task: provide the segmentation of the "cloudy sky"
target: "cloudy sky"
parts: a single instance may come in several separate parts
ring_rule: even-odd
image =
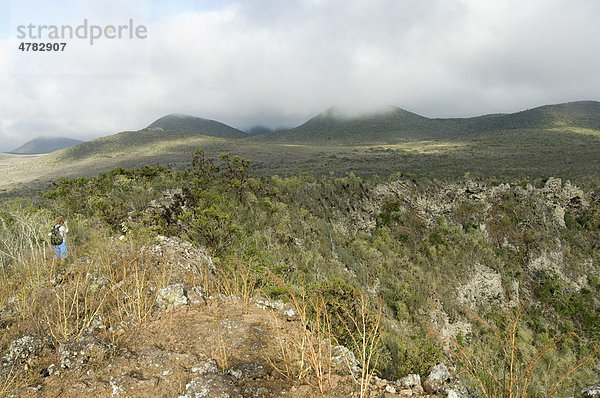
[[[186,1],[140,0],[67,1],[63,0],[0,0],[0,151],[8,151],[37,136],[63,136],[88,139],[125,130],[137,130],[167,113],[184,113],[218,120],[242,129],[261,124],[273,127],[296,125],[336,103],[366,109],[392,104],[429,117],[469,116],[500,112],[513,112],[540,105],[584,99],[600,100],[600,0],[283,0],[190,0]],[[33,37],[19,37],[20,32],[32,24],[34,37],[39,26],[82,26],[87,19],[86,38],[65,38]],[[125,25],[146,30],[144,37],[130,37],[128,26],[120,38],[98,38],[90,45],[90,25],[105,29]],[[18,50],[21,42],[67,42],[64,51],[44,53]]]

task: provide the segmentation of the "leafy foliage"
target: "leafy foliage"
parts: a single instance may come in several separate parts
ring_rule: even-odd
[[[147,166],[129,170],[118,168],[91,178],[62,179],[46,194],[42,207],[78,220],[89,229],[92,224],[112,236],[124,235],[126,239],[151,239],[157,234],[175,236],[207,249],[219,269],[238,269],[229,264],[247,264],[248,278],[238,289],[259,289],[278,299],[286,296],[280,285],[264,277],[267,269],[279,278],[293,291],[324,300],[332,331],[338,340],[353,347],[353,319],[360,319],[359,297],[369,296],[384,315],[379,373],[392,380],[413,372],[424,374],[444,357],[441,345],[426,336],[434,299],[438,300],[449,319],[464,318],[465,305],[457,300],[457,288],[468,283],[475,264],[481,264],[499,274],[505,291],[518,281],[518,293],[529,299],[522,312],[523,334],[533,336],[524,341],[524,350],[536,350],[556,335],[576,332],[581,338],[568,346],[557,345],[557,352],[575,361],[584,356],[586,345],[579,342],[599,339],[598,299],[600,292],[598,279],[589,274],[587,286],[577,290],[554,274],[535,274],[529,263],[558,244],[566,248],[565,273],[582,276],[582,261],[591,259],[590,269],[598,270],[597,243],[600,232],[598,203],[592,201],[586,209],[571,206],[565,215],[566,229],[553,221],[554,211],[537,188],[545,181],[520,179],[504,187],[495,180],[462,179],[452,184],[422,177],[418,179],[404,176],[362,178],[350,173],[343,177],[302,174],[291,177],[252,177],[252,163],[242,157],[196,151],[189,168],[180,170],[159,166]],[[464,187],[474,184],[500,192],[483,199]],[[497,315],[498,303],[482,303],[485,315]],[[81,228],[77,233],[83,247],[95,238]],[[485,351],[493,345],[483,337],[473,348]],[[547,374],[559,372],[560,364],[547,363]],[[11,225],[12,212],[1,213],[5,224]],[[597,183],[590,183],[590,192],[597,190]],[[470,336],[461,336],[467,344]]]

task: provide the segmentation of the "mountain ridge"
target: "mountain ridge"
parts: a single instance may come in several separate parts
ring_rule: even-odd
[[[243,138],[248,136],[248,134],[240,130],[217,121],[183,114],[168,114],[158,119],[142,130],[179,132],[199,134],[223,138]]]
[[[283,143],[301,143],[306,142],[340,144],[390,144],[403,141],[432,140],[450,138],[472,133],[483,133],[498,130],[566,128],[570,127],[600,129],[600,101],[576,101],[561,104],[545,105],[513,113],[503,114],[485,114],[480,116],[463,118],[429,118],[397,107],[391,106],[382,111],[344,116],[342,108],[334,106],[315,116],[299,126],[286,130],[263,134],[251,139],[263,142],[269,141]]]
[[[33,154],[41,154],[50,153],[61,149],[80,144],[86,142],[82,140],[65,137],[49,137],[41,136],[35,138],[16,148],[8,152],[12,154],[28,155]]]
[[[209,158],[224,153],[236,154],[253,162],[253,173],[258,176],[288,176],[303,172],[318,174],[351,173],[363,176],[376,175],[385,176],[400,172],[442,178],[453,178],[467,174],[502,178],[524,176],[538,177],[555,176],[576,181],[600,174],[600,163],[597,155],[600,151],[600,102],[580,101],[572,103],[544,106],[510,114],[490,114],[470,118],[432,119],[397,108],[369,116],[347,117],[333,108],[312,118],[297,128],[238,139],[223,138],[195,133],[166,131],[161,128],[121,132],[57,151],[41,161],[21,162],[17,155],[6,155],[0,162],[0,171],[7,171],[1,188],[9,192],[27,188],[26,184],[41,185],[55,178],[54,165],[61,166],[60,175],[71,178],[93,174],[117,167],[138,167],[150,164],[169,165],[178,168],[187,167],[195,150],[202,149]],[[370,131],[361,128],[370,124],[375,127]],[[396,122],[391,129],[385,122]],[[319,135],[324,131],[330,135]]]

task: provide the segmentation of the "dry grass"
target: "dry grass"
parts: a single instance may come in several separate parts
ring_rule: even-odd
[[[49,247],[47,243],[47,234],[49,231],[49,222],[52,218],[48,211],[32,211],[24,205],[17,203],[13,203],[6,206],[0,207],[0,267],[4,269],[10,266],[18,266],[22,267],[32,263],[36,263],[41,264],[49,253]]]
[[[333,342],[337,341],[333,333],[330,311],[333,307],[322,296],[310,297],[297,294],[277,276],[270,274],[271,278],[283,288],[296,313],[301,326],[299,334],[284,333],[285,328],[281,325],[276,314],[271,317],[277,351],[271,355],[279,360],[270,360],[270,364],[282,375],[291,380],[304,379],[322,394],[332,386],[333,360]],[[360,374],[355,373],[353,360],[342,350],[349,373],[358,386],[361,398],[367,397],[379,358],[380,352],[382,318],[381,303],[374,312],[369,297],[363,294],[359,299],[357,313],[341,306],[343,316],[338,313],[338,319],[352,342],[352,347],[357,355],[360,368]]]
[[[330,319],[327,309],[326,301],[320,297],[313,297],[299,296],[277,276],[269,272],[269,276],[284,289],[298,317],[301,327],[299,334],[283,336],[275,314],[273,318],[273,328],[279,351],[277,355],[282,365],[277,366],[274,360],[270,362],[279,373],[290,379],[305,379],[323,395],[327,387],[331,387],[331,379],[333,367],[332,360],[332,347],[331,342],[333,338]],[[312,379],[308,378],[308,374],[312,374]]]
[[[493,325],[472,311],[468,311],[469,315],[492,333],[495,339],[495,344],[500,354],[501,362],[499,363],[484,356],[485,353],[475,351],[455,339],[446,337],[431,328],[432,333],[449,348],[448,352],[460,364],[463,371],[467,373],[475,383],[482,395],[487,398],[505,397],[512,398],[526,398],[532,383],[538,377],[536,373],[542,359],[555,349],[560,342],[567,339],[578,338],[574,332],[559,335],[529,355],[520,349],[519,327],[523,311],[522,303],[515,311],[510,313],[507,321],[500,327]],[[577,371],[597,357],[600,352],[600,342],[597,342],[589,354],[581,358],[575,363],[562,369],[560,374],[556,378],[547,396],[552,397],[558,390],[562,383]]]
[[[84,273],[82,269],[78,269],[70,282],[53,288],[52,287],[50,297],[45,298],[45,303],[41,308],[46,325],[51,335],[57,343],[63,343],[70,340],[77,339],[89,328],[102,308],[108,293],[94,288],[89,274]]]
[[[223,264],[223,266],[218,268],[215,274],[209,276],[205,273],[201,274],[206,285],[204,287],[206,291],[211,291],[228,296],[233,296],[240,297],[244,303],[244,313],[247,314],[251,299],[256,295],[258,280],[256,276],[252,271],[250,266],[236,259],[232,259]]]
[[[132,246],[125,249],[130,251],[129,255],[114,261],[107,261],[97,274],[106,280],[105,284],[111,291],[107,301],[106,316],[110,316],[120,324],[135,319],[139,324],[143,324],[154,309],[158,290],[168,285],[170,278],[170,271],[164,260],[154,265],[151,257],[137,254]]]
[[[350,320],[350,325],[342,319],[345,328],[348,334],[351,338],[356,352],[358,352],[358,359],[361,369],[360,377],[355,376],[348,358],[346,360],[350,371],[355,381],[360,387],[360,397],[362,398],[367,396],[374,374],[374,370],[378,364],[380,356],[381,330],[382,322],[382,305],[380,302],[376,311],[371,310],[369,298],[365,294],[361,294],[359,301],[358,314],[353,314],[345,308],[342,310],[347,314],[345,318]]]

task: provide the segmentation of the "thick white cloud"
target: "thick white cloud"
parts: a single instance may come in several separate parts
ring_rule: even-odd
[[[70,43],[72,51],[45,57],[16,51],[17,39],[0,40],[0,150],[9,150],[35,136],[44,134],[86,138],[142,127],[168,112],[185,113],[211,118],[242,128],[261,123],[276,126],[297,124],[334,103],[371,107],[390,103],[432,117],[476,115],[491,112],[511,112],[538,105],[581,99],[600,99],[600,53],[598,49],[600,2],[581,0],[480,1],[410,0],[308,0],[292,2],[279,0],[178,3],[177,8],[156,0],[150,21],[147,6],[113,0],[105,7],[91,6],[69,16],[75,23],[84,18],[103,24],[135,17],[149,25],[148,40],[97,43],[92,48],[83,42]]]

